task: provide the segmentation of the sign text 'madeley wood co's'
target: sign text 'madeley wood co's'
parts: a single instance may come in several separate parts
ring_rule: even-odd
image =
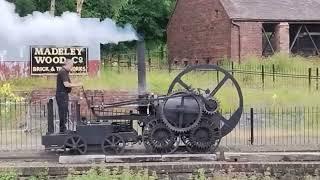
[[[72,74],[86,74],[88,70],[87,68],[88,62],[88,49],[85,47],[53,47],[49,46],[45,47],[31,47],[31,53],[30,57],[31,61],[31,73],[32,75],[55,74],[59,71],[67,59],[72,59],[74,62],[74,66],[72,70]]]

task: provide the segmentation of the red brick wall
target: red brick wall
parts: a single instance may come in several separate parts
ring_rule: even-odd
[[[239,60],[241,57],[239,49],[241,45],[240,44],[240,34],[239,27],[240,29],[239,25],[240,26],[238,23],[237,25],[233,25],[231,29],[231,59],[235,61],[239,61]]]
[[[179,63],[183,63],[183,61],[188,61],[193,64],[198,59],[199,63],[206,63],[206,59],[209,58],[211,63],[213,63],[217,60],[224,57],[230,58],[231,24],[229,18],[219,0],[178,0],[175,11],[172,16],[168,25],[167,31],[169,60],[172,62],[179,61]]]
[[[239,52],[240,54],[240,57],[242,61],[245,57],[252,56],[261,56],[262,54],[262,23],[256,22],[235,22],[240,26],[240,33],[239,31],[239,28],[235,25],[233,25],[231,35],[232,40],[231,41],[231,55],[232,59],[239,59]],[[239,43],[239,32],[240,36],[240,44]],[[240,46],[240,52],[239,51],[239,46]]]
[[[25,62],[0,62],[0,80],[4,80],[9,79],[15,77],[25,77],[29,75],[29,64]]]
[[[124,101],[135,99],[137,98],[137,95],[129,92],[124,91],[94,90],[86,90],[86,94],[90,102],[90,104],[96,105],[100,105],[103,103],[105,104],[110,103]],[[40,90],[35,90],[31,92],[30,97],[30,101],[34,104],[38,105],[40,104],[44,104],[48,103],[49,99],[55,96],[55,89],[42,89]],[[78,91],[73,91],[70,95],[70,101],[77,101],[80,103],[81,113],[84,116],[88,115],[90,112],[86,101],[82,92]]]
[[[122,101],[136,98],[137,96],[138,95],[125,91],[119,91],[111,90],[113,91],[107,90],[86,90],[86,94],[89,100],[92,101],[93,99],[93,104],[109,103]],[[35,90],[30,93],[30,98],[31,102],[41,101],[43,102],[47,102],[49,98],[51,98],[55,96],[55,89],[43,89],[39,90]],[[77,100],[82,102],[80,103],[85,103],[85,100],[82,92],[74,90],[70,95],[70,100]]]

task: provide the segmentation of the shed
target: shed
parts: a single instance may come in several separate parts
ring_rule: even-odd
[[[307,55],[319,55],[320,41],[320,0],[269,0],[265,1],[257,0],[177,0],[175,8],[168,25],[167,29],[169,61],[176,64],[181,64],[214,63],[223,58],[227,58],[239,62],[248,56],[267,56],[279,52]]]

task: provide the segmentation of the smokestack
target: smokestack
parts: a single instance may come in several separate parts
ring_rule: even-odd
[[[146,93],[146,72],[145,55],[145,43],[143,35],[139,35],[137,43],[137,51],[138,69],[138,92],[139,96],[145,95]]]

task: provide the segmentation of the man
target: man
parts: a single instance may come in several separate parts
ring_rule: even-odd
[[[71,83],[70,76],[69,78],[69,73],[73,66],[73,60],[69,59],[67,59],[64,66],[61,69],[58,73],[57,77],[56,92],[56,99],[58,107],[59,116],[60,120],[60,133],[65,133],[66,131],[66,124],[68,116],[68,112],[69,94],[73,88],[71,87],[77,87],[82,85],[79,83]]]

